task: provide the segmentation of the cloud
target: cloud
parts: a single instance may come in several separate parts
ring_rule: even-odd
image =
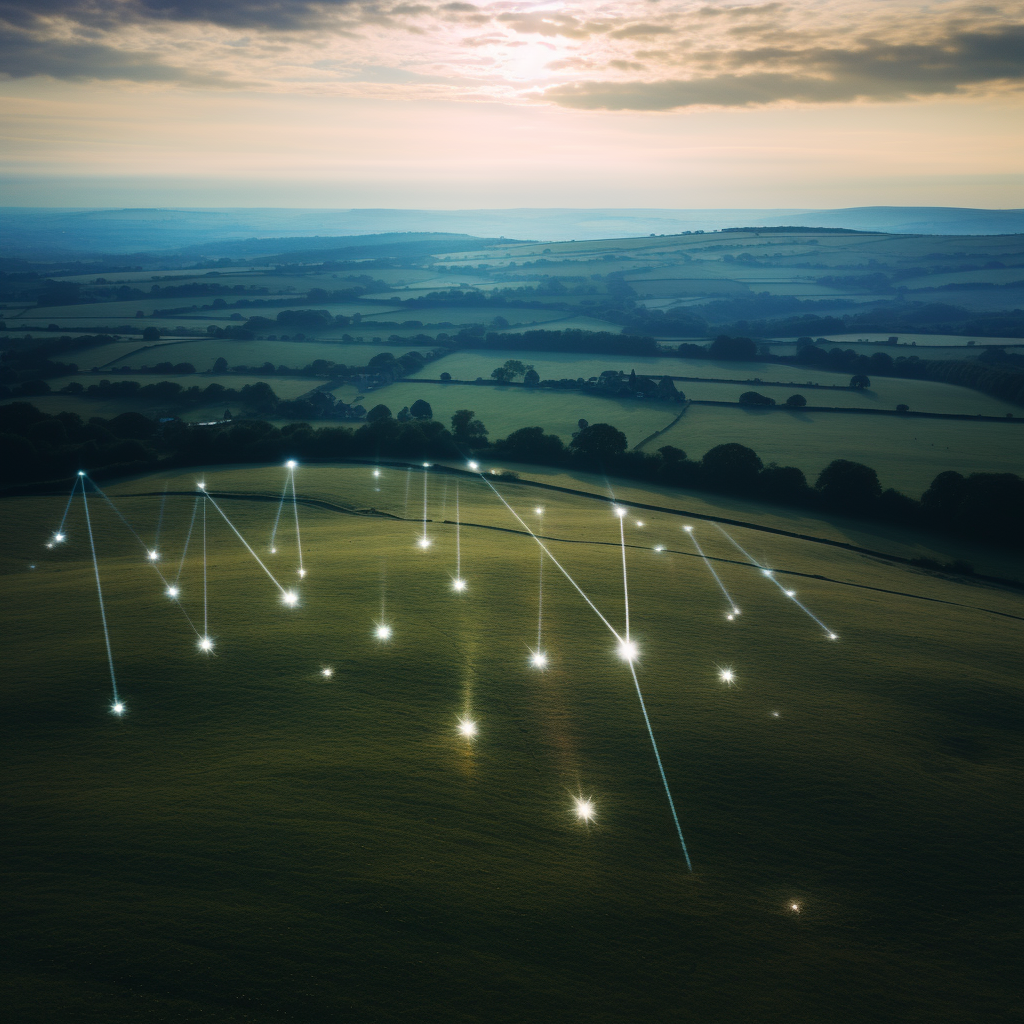
[[[587,81],[554,86],[543,91],[540,98],[561,106],[588,109],[661,111],[696,106],[744,107],[783,101],[829,103],[862,100],[891,101],[959,92],[971,87],[1001,83],[1024,84],[1024,25],[1000,25],[981,32],[955,28],[927,43],[888,43],[873,39],[858,40],[849,47],[759,48],[704,55],[696,62],[719,67],[704,76],[647,82],[629,81]]]
[[[12,79],[42,75],[65,80],[120,80],[142,82],[169,82],[208,87],[239,87],[247,83],[236,83],[216,73],[197,72],[172,66],[147,53],[130,51],[97,43],[81,42],[42,41],[22,32],[0,29],[0,77]]]

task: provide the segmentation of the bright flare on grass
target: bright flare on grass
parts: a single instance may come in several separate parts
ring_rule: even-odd
[[[455,578],[452,585],[455,591],[460,592],[465,590],[467,585],[465,580],[460,578]]]
[[[382,472],[378,469],[374,469],[376,470],[373,470],[373,476],[376,477],[380,477],[381,473]]]
[[[214,645],[212,640],[208,637],[205,636],[200,638],[198,645],[200,649],[205,652],[209,652],[212,651]]]
[[[53,538],[54,543],[62,543],[65,539],[65,535],[62,533],[56,533]]]
[[[179,593],[179,588],[172,585],[167,587],[166,594],[168,597],[173,599],[178,597]]]
[[[461,735],[467,738],[471,738],[476,735],[478,730],[475,722],[467,719],[461,719],[458,726],[458,730]]]
[[[115,702],[111,707],[111,712],[116,715],[121,715],[125,712],[125,708],[122,702]]]
[[[300,578],[304,578],[305,574],[306,576],[306,571],[303,567],[298,570],[298,574]]]
[[[595,809],[591,800],[582,798],[575,798],[575,810],[577,818],[584,821],[589,821],[594,817]]]
[[[151,561],[155,561],[159,560],[159,553],[154,550],[149,552],[148,553],[148,559]]]
[[[297,468],[298,463],[294,460],[288,460],[285,465],[288,469],[292,470]]]
[[[729,668],[725,668],[720,671],[719,676],[720,680],[728,684],[731,684],[735,678],[733,670]]]
[[[298,601],[298,594],[294,591],[290,590],[284,592],[282,595],[282,600],[288,607],[294,607]]]
[[[837,635],[833,633],[829,633],[828,638],[831,640],[837,640],[838,636]]]
[[[623,660],[631,663],[638,658],[638,650],[636,646],[632,641],[622,640],[619,645],[617,651],[619,657]]]
[[[692,532],[693,528],[693,526],[692,525],[688,525],[683,527],[684,531],[688,532]]]
[[[473,460],[468,463],[469,468],[474,471],[479,469],[479,464]]]
[[[531,665],[536,668],[545,668],[548,662],[547,655],[540,651],[532,653],[530,660]]]
[[[643,528],[646,524],[642,521],[636,521],[635,525],[639,528]]]
[[[795,903],[790,903],[790,910],[798,914],[800,910],[799,904]]]
[[[426,549],[430,547],[432,541],[426,536],[420,538],[417,542],[418,546],[422,549]]]
[[[796,596],[796,591],[792,590],[786,590],[785,592],[786,596],[790,597],[791,598]]]
[[[617,507],[614,510],[615,515],[619,517],[623,517],[627,514],[627,510],[625,508]]]
[[[329,667],[324,667],[321,671],[321,675],[325,678],[331,678],[333,675],[333,669]]]
[[[655,545],[654,551],[657,552],[662,552],[665,550],[664,546],[660,545],[656,546]]]
[[[379,625],[375,631],[375,635],[378,640],[388,640],[392,634],[392,628],[388,625]]]

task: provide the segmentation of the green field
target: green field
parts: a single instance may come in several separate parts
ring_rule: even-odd
[[[871,349],[888,354],[893,358],[903,356],[918,355],[922,358],[933,358],[919,354],[916,349],[924,347],[967,347],[969,342],[974,342],[975,346],[1024,346],[1024,340],[1017,338],[991,338],[978,335],[970,336],[923,334],[900,334],[895,335],[900,339],[896,346],[885,345]],[[859,334],[829,335],[828,344],[822,344],[820,348],[840,347],[845,348],[856,342],[885,342],[892,334],[863,332]],[[796,343],[797,338],[787,338],[779,341]]]
[[[1024,435],[1021,424],[863,416],[783,410],[737,409],[695,406],[689,408],[678,424],[656,440],[655,447],[671,444],[698,458],[717,444],[738,442],[754,449],[766,464],[772,461],[801,468],[812,482],[829,462],[843,457],[875,468],[884,487],[892,487],[917,498],[941,471],[1024,473]]]
[[[90,501],[125,718],[108,715],[110,681],[80,503],[68,518],[68,544],[50,553],[41,544],[61,519],[64,497],[4,499],[0,557],[7,597],[3,723],[6,766],[5,1006],[19,1024],[56,1021],[480,1021],[733,1021],[956,1024],[1013,1018],[1016,853],[1006,834],[1020,780],[1017,624],[1024,615],[1020,595],[923,574],[801,541],[738,529],[737,540],[764,555],[841,639],[834,644],[754,569],[723,561],[718,568],[744,615],[727,624],[720,590],[684,541],[678,517],[645,512],[643,529],[628,517],[631,634],[641,651],[638,675],[695,870],[687,873],[631,680],[606,629],[552,565],[545,571],[544,638],[551,669],[531,671],[525,657],[536,640],[538,548],[524,535],[466,525],[460,532],[465,595],[451,593],[455,543],[453,481],[429,474],[430,550],[416,549],[424,476],[418,471],[325,466],[299,470],[297,490],[340,507],[300,509],[307,575],[293,611],[212,508],[208,519],[209,627],[217,656],[206,658],[132,537],[98,498]],[[606,503],[499,482],[502,493],[551,538],[551,549],[618,629],[623,598],[617,523]],[[266,553],[278,503],[222,499],[222,506],[288,587],[296,583],[294,533],[283,517],[276,557]],[[129,494],[193,488],[196,472],[124,482],[109,491],[148,545],[158,529],[160,499]],[[521,529],[483,483],[460,482],[462,522]],[[281,469],[208,469],[209,489],[278,495]],[[173,577],[194,499],[168,497],[158,546]],[[202,622],[201,563],[194,545],[181,577],[183,609]],[[592,798],[596,816],[588,826],[574,817],[574,796]],[[373,640],[384,590],[392,642]],[[726,555],[711,526],[697,525],[710,553]],[[373,506],[413,521],[343,514]],[[460,717],[479,724],[472,742],[457,734]],[[719,682],[721,666],[734,668],[736,687]]]
[[[384,351],[392,352],[396,357],[410,350],[425,352],[425,348],[381,343],[348,344],[327,342],[235,341],[224,339],[203,339],[147,345],[140,341],[129,347],[131,343],[116,343],[74,353],[74,357],[82,368],[96,366],[103,368],[110,364],[137,367],[161,362],[192,363],[200,373],[210,370],[217,359],[223,356],[230,365],[261,365],[266,362],[300,368],[320,358],[355,366],[364,365],[372,356]]]
[[[578,419],[583,418],[592,422],[611,422],[625,433],[631,445],[669,424],[680,412],[676,406],[647,404],[631,399],[600,398],[574,392],[555,393],[517,388],[499,388],[490,386],[418,384],[414,382],[400,382],[367,393],[363,404],[368,410],[378,404],[384,404],[395,414],[421,397],[431,405],[434,417],[447,425],[456,409],[474,409],[487,428],[492,439],[500,438],[523,426],[543,426],[547,432],[559,434],[567,443],[578,428]]]
[[[640,375],[650,375],[656,379],[662,375],[731,378],[744,381],[743,386],[678,381],[677,388],[693,399],[736,402],[743,391],[758,390],[759,384],[746,382],[758,377],[766,381],[786,381],[798,377],[812,383],[848,386],[851,375],[766,363],[746,363],[665,357],[576,356],[497,349],[493,352],[459,351],[429,364],[410,378],[437,379],[440,373],[449,372],[455,380],[490,379],[491,371],[509,359],[516,359],[533,366],[544,380],[598,376],[605,370],[635,371]],[[782,404],[791,393],[802,393],[810,405],[891,409],[902,402],[917,411],[991,415],[1020,414],[1019,407],[970,389],[934,382],[874,376],[871,388],[860,391],[802,390],[795,382],[792,389],[764,388],[760,392]]]

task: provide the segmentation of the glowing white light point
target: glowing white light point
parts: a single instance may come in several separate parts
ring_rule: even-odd
[[[792,590],[786,590],[785,592],[786,596],[792,598],[796,596],[796,591]]]
[[[278,552],[277,551],[276,547],[273,547],[270,549],[272,554],[276,554]]]
[[[789,906],[790,910],[798,914],[800,910],[799,904],[795,903],[791,903]]]
[[[297,462],[293,460],[288,460],[285,465],[288,469],[292,470],[297,468]]]
[[[207,652],[211,651],[214,645],[212,640],[208,637],[202,637],[199,642],[198,646],[202,651]]]
[[[375,635],[378,640],[386,640],[390,638],[392,634],[392,630],[390,626],[386,625],[381,625],[376,628]]]
[[[776,717],[776,718],[780,717],[780,713],[777,711],[773,711],[772,713],[772,717]]]
[[[53,549],[54,545],[51,541],[44,546],[48,549]]]
[[[635,644],[628,640],[624,640],[620,642],[617,653],[619,657],[628,662],[632,662],[638,658],[638,650]]]
[[[333,669],[329,667],[326,667],[321,670],[321,675],[325,678],[331,678],[333,675]]]
[[[460,592],[466,589],[466,581],[462,579],[455,579],[452,584],[455,591]]]
[[[692,532],[693,528],[693,526],[688,525],[683,527],[684,531],[688,532]]]
[[[662,552],[665,550],[664,546],[660,545],[658,545],[654,547],[655,552]]]
[[[379,469],[375,469],[373,472],[373,476],[376,477],[380,477],[381,473]]]
[[[646,524],[642,521],[636,521],[635,525],[639,528],[643,528]]]
[[[762,574],[767,577],[773,576],[772,575],[772,571],[767,569],[763,569],[765,570],[762,570]]]
[[[575,798],[575,810],[577,817],[581,820],[588,821],[592,819],[595,813],[595,809],[591,799]]]
[[[625,508],[616,507],[614,510],[615,515],[621,518],[627,515],[627,511]]]
[[[535,510],[535,514],[539,516],[539,515],[543,515],[544,511],[545,510],[541,507],[536,507]]]
[[[112,713],[118,715],[122,715],[125,709],[123,703],[117,702],[112,705],[111,709]]]
[[[170,598],[176,598],[179,594],[179,588],[175,586],[169,586],[166,591],[166,595]]]
[[[85,476],[85,472],[83,471],[79,471],[77,475],[80,477],[81,477]]]
[[[62,543],[65,539],[65,535],[62,533],[56,533],[53,538],[55,543]]]
[[[837,640],[838,636],[837,635],[833,633],[829,633],[829,637],[827,637],[831,640]]]
[[[733,608],[732,611],[732,615],[737,616],[741,614],[740,610],[737,608]]]
[[[292,607],[296,605],[298,600],[298,594],[294,591],[289,590],[283,593],[282,598],[283,601],[287,606]]]
[[[543,652],[537,651],[532,654],[530,661],[531,665],[536,668],[542,668],[546,667],[548,661],[547,656]]]
[[[733,614],[727,614],[726,617],[728,621],[733,621],[735,617]]]
[[[431,543],[430,539],[426,537],[421,537],[417,543],[420,548],[425,550],[430,547]]]
[[[298,574],[300,578],[304,578],[305,574],[306,576],[306,571],[303,567],[298,570]]]
[[[471,461],[467,464],[471,470],[475,470],[479,469],[479,465],[476,461]]]
[[[148,560],[153,561],[159,560],[159,554],[156,550],[148,552]]]
[[[201,490],[205,490],[205,482],[198,482],[197,484],[197,488]]]
[[[732,669],[724,669],[720,671],[720,680],[727,683],[733,682],[735,677]]]
[[[464,719],[459,721],[458,731],[461,735],[468,738],[474,737],[478,731],[476,723],[470,720]]]
[[[422,464],[423,468],[429,468],[430,463],[425,462]]]

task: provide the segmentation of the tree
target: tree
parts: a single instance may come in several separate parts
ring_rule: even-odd
[[[495,451],[499,456],[515,461],[557,464],[564,461],[565,447],[558,435],[545,434],[542,427],[526,427],[515,431],[506,438],[495,442]]]
[[[745,360],[754,360],[757,356],[757,345],[752,339],[743,337],[730,337],[726,335],[720,335],[709,345],[708,354],[710,358],[740,361]]]
[[[908,404],[898,404],[896,407],[896,411],[899,413],[906,413],[910,411]]]
[[[761,406],[773,406],[776,404],[774,399],[753,391],[749,391],[741,394],[739,398],[739,403],[744,405]]]
[[[147,341],[159,341],[161,336],[160,331],[157,327],[150,326],[145,328],[142,333],[142,340]]]
[[[627,450],[627,435],[608,424],[599,423],[585,427],[570,441],[570,448],[573,453],[588,462],[600,464],[620,456]]]
[[[449,381],[453,378],[449,372],[442,372],[440,375],[440,379],[443,381]]]
[[[864,374],[857,374],[852,377],[851,378],[849,386],[856,389],[862,389],[869,388],[871,385],[870,379]]]
[[[194,365],[190,363],[185,362],[174,365],[171,372],[184,375],[195,373],[196,369]]]
[[[482,422],[475,418],[475,411],[462,409],[455,412],[451,419],[453,436],[456,442],[472,447],[482,447],[486,445],[488,432]]]
[[[786,406],[793,408],[801,408],[806,406],[807,402],[805,397],[799,394],[795,394],[788,397],[786,401]]]
[[[667,464],[675,464],[686,460],[686,452],[683,450],[671,445],[665,445],[658,449],[658,453]]]
[[[781,467],[773,462],[761,472],[758,482],[761,493],[771,500],[789,503],[800,503],[809,500],[812,494],[803,471],[796,467]]]
[[[226,358],[220,356],[215,362],[213,366],[213,371],[216,373],[225,373],[228,369],[228,364]]]
[[[529,367],[524,375],[524,384],[528,386],[536,386],[540,381],[540,377],[536,370],[532,367]]]
[[[584,430],[589,426],[589,422],[585,418],[580,418],[578,421],[577,426],[579,430]]]
[[[240,398],[244,406],[260,414],[269,414],[274,412],[279,402],[278,396],[266,382],[258,382],[253,384],[245,385],[240,392]]]
[[[746,492],[752,491],[756,484],[758,475],[762,468],[762,461],[753,450],[737,443],[727,443],[715,447],[705,454],[701,462],[706,478],[713,484],[724,489]]]
[[[860,512],[864,511],[881,496],[882,490],[876,471],[869,467],[849,460],[839,459],[832,462],[822,471],[816,482],[816,488],[829,506],[838,510]]]
[[[368,423],[373,423],[392,418],[391,410],[385,404],[379,404],[368,411],[365,418]]]
[[[409,422],[412,418],[410,411],[408,407],[403,407],[397,415],[396,419],[402,423]]]
[[[387,369],[393,365],[396,361],[395,356],[390,352],[382,352],[371,357],[367,364],[368,368],[375,370]]]
[[[428,420],[433,418],[432,408],[429,403],[422,399],[417,399],[410,408],[411,415],[418,420]]]

